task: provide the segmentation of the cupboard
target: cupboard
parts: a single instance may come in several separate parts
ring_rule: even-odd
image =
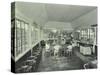
[[[85,55],[89,55],[97,53],[96,52],[96,48],[93,47],[97,46],[97,24],[93,25],[90,26],[92,27],[87,28],[81,28],[76,31],[79,35],[79,39],[78,37],[79,42],[78,42],[80,45],[80,52]]]

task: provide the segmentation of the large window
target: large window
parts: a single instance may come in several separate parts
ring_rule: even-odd
[[[21,26],[21,22],[18,20],[16,20],[15,27],[15,47],[16,51],[16,55],[17,57],[19,53],[20,54],[22,52],[21,45],[21,28],[20,30]]]
[[[29,43],[28,44],[29,38],[29,28],[27,23],[25,23],[25,50],[27,50]]]
[[[38,28],[35,28],[34,33],[35,31],[35,36],[34,34],[35,38],[34,40],[37,42],[39,37],[38,36]]]
[[[80,41],[84,42],[82,41],[86,42],[90,42],[88,43],[93,44],[93,43],[98,41],[96,41],[97,39],[97,26],[93,26],[93,27],[81,29],[78,30],[79,32],[80,37],[79,35],[80,39],[79,37]]]
[[[32,45],[36,42],[34,41],[35,39],[34,32],[35,34],[34,30],[34,26],[32,24],[31,31],[31,39]]]
[[[23,21],[21,23],[21,42],[22,40],[21,45],[21,51],[23,52],[25,49],[25,25]]]
[[[27,50],[28,46],[28,38],[29,40],[28,31],[28,27],[29,27],[28,23],[25,22],[25,21],[17,19],[15,19],[15,53],[16,57],[22,53],[26,50]]]

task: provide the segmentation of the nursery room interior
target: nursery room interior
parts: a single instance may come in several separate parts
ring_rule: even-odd
[[[96,69],[97,67],[97,56],[98,52],[97,49],[98,45],[97,44],[97,28],[98,24],[97,19],[97,7],[95,6],[86,6],[76,5],[56,4],[40,3],[20,2],[13,2],[11,8],[11,34],[11,57],[12,63],[14,62],[15,67],[14,65],[15,71],[16,73],[35,72],[40,72],[55,71],[72,70]]]

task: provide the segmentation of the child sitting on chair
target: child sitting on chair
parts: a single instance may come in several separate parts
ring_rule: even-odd
[[[59,49],[62,47],[58,44],[54,46],[54,56],[58,56],[57,57],[59,56]]]
[[[72,54],[72,49],[73,47],[71,43],[69,43],[67,48],[67,52],[68,56],[71,56]]]
[[[50,50],[50,45],[47,41],[45,48],[45,52],[47,57],[49,56]]]

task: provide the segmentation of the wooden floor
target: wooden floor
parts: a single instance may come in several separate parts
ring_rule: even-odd
[[[46,54],[43,53],[41,62],[40,63],[38,68],[38,72],[49,71],[57,71],[70,70],[83,69],[83,62],[76,56],[74,54],[71,56],[63,57],[65,56],[61,57],[57,57],[51,56],[47,57],[43,56]]]

